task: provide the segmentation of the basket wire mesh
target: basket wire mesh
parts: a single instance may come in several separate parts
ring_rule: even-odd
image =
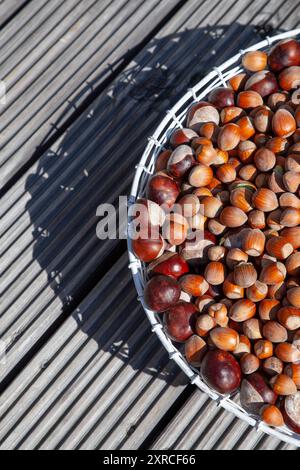
[[[164,147],[174,129],[182,127],[188,110],[192,104],[206,97],[211,90],[219,86],[226,86],[229,79],[244,70],[241,64],[241,58],[245,52],[256,50],[268,50],[273,43],[287,38],[300,36],[300,28],[270,37],[240,52],[218,67],[214,67],[212,71],[192,88],[176,103],[172,109],[167,111],[166,115],[152,136],[148,138],[148,144],[137,167],[129,198],[129,205],[133,205],[138,198],[144,196],[146,187],[149,177],[153,174],[155,162],[158,155]],[[145,266],[141,261],[137,259],[132,250],[131,240],[128,236],[129,269],[130,268],[138,295],[138,300],[142,305],[151,325],[153,331],[157,336],[168,353],[170,358],[176,362],[192,383],[214,400],[221,406],[260,431],[300,448],[300,435],[293,432],[285,426],[280,428],[271,428],[263,422],[256,416],[252,416],[241,407],[236,396],[224,396],[211,389],[203,380],[198,370],[189,365],[182,354],[174,345],[167,336],[157,315],[146,307],[144,300],[144,287],[146,279]]]

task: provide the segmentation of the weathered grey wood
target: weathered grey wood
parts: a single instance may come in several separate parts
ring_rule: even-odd
[[[75,448],[92,429],[101,416],[101,426],[94,438],[92,448],[96,447],[98,441],[115,438],[114,445],[126,439],[129,429],[136,425],[136,434],[141,436],[143,427],[139,422],[142,416],[153,413],[151,418],[154,423],[160,419],[187,383],[187,379],[168,358],[155,336],[149,334],[150,327],[141,308],[137,306],[135,293],[127,287],[130,282],[130,273],[127,267],[127,257],[125,254],[118,264],[107,275],[23,371],[1,397],[0,410],[0,447],[5,449],[18,448]],[[109,435],[115,421],[119,422],[117,435]],[[159,399],[162,406],[153,411],[150,405]],[[111,285],[117,278],[118,282],[113,291]],[[129,414],[125,415],[131,403],[134,403]]]
[[[218,17],[213,2],[198,5],[199,10],[195,10],[195,3],[191,1],[177,14],[152,43],[155,54],[141,53],[136,60],[141,65],[137,67],[132,63],[128,68],[128,73],[135,73],[135,82],[141,81],[142,87],[146,88],[155,81],[156,73],[150,72],[158,62],[170,69],[166,86],[173,90],[172,95],[163,93],[153,107],[152,99],[131,98],[135,88],[129,83],[119,92],[127,76],[122,77],[100,97],[39,163],[4,197],[0,210],[7,215],[2,217],[4,232],[1,239],[2,265],[5,274],[0,281],[0,291],[5,294],[1,300],[1,325],[5,333],[4,338],[10,347],[9,356],[11,367],[15,366],[24,355],[61,315],[63,309],[80,288],[82,280],[94,272],[103,258],[116,248],[116,242],[100,243],[95,234],[97,220],[95,216],[97,205],[101,202],[116,202],[119,193],[127,193],[134,165],[140,155],[146,140],[146,135],[150,135],[162,113],[185,89],[194,70],[194,53],[197,36],[199,45],[198,53],[202,60],[198,67],[206,71],[218,57],[223,59],[248,42],[258,39],[247,24],[247,16],[243,4],[232,2],[218,7]],[[268,20],[270,13],[269,7],[264,11],[265,1],[255,2],[257,12],[260,5],[257,21]],[[220,26],[208,28],[207,33],[201,32],[213,21],[231,25],[222,27],[223,35],[212,38]],[[117,146],[119,161],[117,169],[113,158]],[[238,29],[233,18],[245,24]],[[127,118],[134,112],[135,120],[131,122]],[[182,85],[177,88],[178,76],[182,78]],[[237,39],[238,43],[233,41],[233,33]],[[177,37],[177,42],[169,40]],[[117,140],[110,138],[116,134]],[[211,54],[211,48],[217,53]],[[136,122],[140,123],[137,131]],[[191,74],[186,76],[187,69]]]
[[[162,432],[151,448],[153,450],[163,450],[167,449],[186,450],[230,450],[237,448],[240,450],[252,449],[267,450],[277,449],[290,450],[295,450],[296,448],[287,444],[283,445],[281,441],[273,438],[255,430],[242,421],[238,419],[218,406],[198,390],[196,390],[174,418]]]
[[[0,4],[0,27],[9,19],[18,11],[27,0],[2,0]]]
[[[63,114],[72,108],[70,101],[71,95],[75,92],[77,96],[84,92],[91,93],[94,84],[89,82],[90,75],[96,70],[98,76],[102,74],[102,81],[111,74],[109,64],[121,59],[123,54],[140,42],[167,13],[177,4],[179,0],[168,0],[161,2],[154,0],[147,2],[141,0],[104,2],[97,0],[80,19],[68,28],[68,20],[64,32],[60,34],[59,41],[55,40],[57,32],[54,30],[38,43],[38,50],[33,49],[23,61],[7,75],[5,66],[1,71],[8,90],[8,105],[2,114],[0,142],[3,147],[0,160],[1,170],[1,180],[3,184],[11,177],[13,173],[29,159],[35,149],[52,129],[50,124],[60,126],[63,120]],[[61,1],[65,15],[70,4],[76,5],[78,0]],[[84,14],[86,2],[80,2],[79,6]],[[40,56],[39,60],[26,71],[29,65]],[[8,59],[13,64],[14,57]],[[22,80],[17,80],[22,74]]]

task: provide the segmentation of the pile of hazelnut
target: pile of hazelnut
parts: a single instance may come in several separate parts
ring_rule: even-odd
[[[240,389],[241,404],[247,412],[260,416],[270,426],[289,426],[296,434],[300,432],[300,43],[293,38],[275,44],[268,54],[261,51],[247,52],[241,60],[245,71],[228,80],[228,86],[213,89],[205,100],[193,104],[188,112],[184,128],[175,129],[169,140],[169,147],[164,149],[157,157],[154,174],[149,180],[145,197],[136,202],[133,220],[136,231],[132,241],[132,248],[137,258],[146,263],[148,278],[144,294],[146,306],[161,316],[166,333],[174,342],[183,344],[186,359],[193,367],[198,368],[208,385],[222,394],[231,394]]]

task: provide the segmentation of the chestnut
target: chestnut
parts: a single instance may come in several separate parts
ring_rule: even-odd
[[[286,396],[293,395],[297,393],[297,388],[293,380],[288,376],[284,374],[281,374],[271,379],[272,386],[275,393],[280,396]]]
[[[294,287],[287,290],[287,298],[289,302],[293,307],[300,308],[300,287]]]
[[[206,337],[210,330],[212,330],[216,325],[216,321],[213,317],[206,313],[203,313],[197,318],[195,326],[195,330],[197,334],[201,337]]]
[[[180,283],[181,289],[192,296],[197,297],[199,297],[203,295],[208,291],[209,285],[203,276],[196,274],[186,274],[180,278]]]
[[[300,389],[300,363],[296,364],[290,364],[285,367],[284,372],[284,373],[292,379],[298,389]]]
[[[298,41],[294,39],[286,39],[279,42],[273,46],[269,54],[268,59],[268,65],[273,71],[278,72],[283,69],[287,67],[300,65],[300,45]]]
[[[180,145],[174,150],[170,157],[168,161],[167,169],[169,174],[175,178],[183,177],[192,167],[195,163],[194,155],[192,149],[187,145]]]
[[[204,216],[209,218],[213,218],[218,216],[223,207],[222,201],[220,201],[217,197],[211,196],[206,196],[201,199],[201,206],[202,204],[201,210]]]
[[[252,210],[248,215],[248,223],[251,228],[264,229],[266,226],[265,213],[262,211],[256,210]]]
[[[253,302],[259,302],[265,298],[267,298],[266,297],[268,293],[268,286],[260,281],[256,281],[255,284],[254,284],[246,289],[246,294],[247,298]]]
[[[196,148],[195,153],[195,157],[198,162],[204,165],[205,165],[209,166],[216,163],[217,159],[217,151],[211,145],[207,144],[201,144]]]
[[[267,172],[272,169],[273,169],[276,164],[276,158],[274,153],[270,150],[264,147],[261,147],[261,148],[257,150],[254,156],[254,162],[257,169],[262,172]]]
[[[299,276],[300,274],[300,252],[295,252],[288,257],[285,264],[288,274],[294,276]]]
[[[277,312],[279,311],[280,307],[280,303],[278,300],[274,299],[263,299],[259,304],[258,309],[259,315],[262,321],[276,320],[277,316]]]
[[[268,55],[265,52],[257,50],[258,51],[250,51],[245,54],[242,58],[242,63],[243,67],[251,72],[255,72],[259,71],[264,70],[267,64],[268,59]]]
[[[229,352],[220,350],[209,351],[205,356],[202,362],[201,371],[203,377],[211,388],[222,394],[230,394],[236,391],[239,387],[241,383],[242,375],[240,367],[237,361]]]
[[[183,301],[180,301],[174,305],[167,310],[164,315],[164,326],[167,334],[170,338],[176,342],[184,342],[192,336],[194,332],[195,323],[196,319],[197,311],[196,307],[191,303]]]
[[[233,277],[235,284],[236,284],[241,287],[246,288],[251,287],[257,280],[257,272],[254,267],[252,263],[248,263],[242,262],[241,263],[235,266],[234,268]]]
[[[168,161],[172,153],[172,151],[170,150],[165,150],[159,154],[156,160],[155,165],[155,173],[159,172],[160,171],[166,170]]]
[[[224,296],[225,294],[228,299],[240,299],[244,297],[244,288],[234,283],[233,275],[231,272],[224,281],[223,286],[223,290]]]
[[[149,262],[155,259],[160,257],[163,253],[165,247],[163,238],[159,235],[158,237],[152,238],[143,238],[141,237],[132,239],[132,249],[134,253],[137,258],[144,262]]]
[[[279,75],[279,84],[282,89],[288,91],[292,90],[291,89],[299,87],[300,83],[300,67],[298,66],[290,66],[292,67],[285,68]]]
[[[245,90],[251,90],[256,92],[263,98],[268,96],[278,91],[278,85],[277,80],[274,74],[270,71],[264,70],[265,71],[260,71],[252,75],[247,81],[245,85]]]
[[[204,101],[200,101],[200,102],[193,104],[189,110],[187,118],[187,127],[197,132],[199,131],[203,123],[212,122],[218,125],[220,120],[220,117],[217,109],[209,103]]]
[[[283,371],[283,362],[278,358],[274,356],[267,358],[263,363],[263,370],[268,376],[273,377],[278,375],[282,373]]]
[[[173,179],[163,176],[158,175],[154,175],[150,180],[148,184],[147,191],[147,199],[155,202],[159,205],[165,205],[170,208],[175,204],[176,200],[180,193],[180,189],[177,183]]]
[[[265,188],[261,188],[253,194],[252,202],[255,208],[264,212],[270,212],[274,210],[279,206],[278,201],[276,195],[269,189]]]
[[[182,145],[191,143],[192,139],[197,138],[198,138],[198,134],[194,131],[191,129],[185,128],[181,128],[183,129],[176,129],[172,134],[170,138],[170,145],[174,148],[175,148]]]
[[[204,356],[207,351],[207,346],[204,340],[197,335],[191,335],[185,344],[185,356],[187,360],[192,366],[196,367],[200,367],[201,365],[202,360]]]
[[[265,338],[273,343],[281,343],[286,342],[288,338],[288,334],[286,328],[279,323],[275,321],[268,321],[263,327],[263,335]]]
[[[275,427],[279,427],[284,426],[284,420],[281,412],[278,407],[277,407],[273,405],[269,405],[263,408],[261,415],[263,420],[263,421],[270,426]]]
[[[249,230],[245,230],[242,241],[242,248],[244,252],[253,257],[261,256],[263,254],[265,245],[265,241],[266,239],[264,234],[261,230],[257,229],[247,229]]]
[[[234,330],[230,328],[226,327],[219,327],[214,329],[210,333],[210,337],[214,345],[219,349],[225,351],[231,351],[231,352],[235,351],[239,343],[239,337],[238,333]]]
[[[202,164],[198,164],[192,168],[189,174],[189,175],[188,179],[191,186],[199,188],[200,187],[204,187],[208,185],[212,182],[213,178],[213,170],[208,166]]]
[[[247,220],[247,218],[246,214],[242,210],[237,207],[232,206],[228,206],[223,209],[220,215],[220,223],[226,227],[232,228],[236,228],[241,226],[245,224]]]
[[[286,397],[283,404],[283,413],[285,424],[296,433],[300,434],[300,392],[297,392],[296,394]]]
[[[276,346],[275,353],[276,357],[277,357],[282,361],[288,363],[296,363],[300,361],[300,351],[297,347],[292,344],[288,343],[281,343]]]
[[[184,258],[178,254],[170,252],[166,252],[159,258],[153,261],[148,267],[148,275],[160,274],[170,276],[177,279],[185,274],[189,272],[189,268],[188,264]]]
[[[233,248],[228,251],[228,252],[226,256],[226,263],[229,268],[229,269],[233,270],[235,266],[242,262],[247,262],[248,260],[248,255],[240,249],[238,248]]]
[[[266,107],[260,107],[262,108],[258,108],[254,115],[253,120],[255,129],[259,132],[262,133],[268,133],[270,132],[272,127],[271,124],[272,124],[273,112],[269,109]]]
[[[243,109],[245,109],[249,110],[257,107],[263,105],[263,100],[260,94],[255,91],[251,90],[246,90],[248,91],[243,91],[238,94],[237,101],[237,105]]]
[[[255,372],[259,369],[260,365],[260,361],[257,356],[254,355],[249,353],[246,353],[241,357],[240,362],[241,369],[244,375],[249,375]]]
[[[168,276],[158,275],[148,281],[145,287],[144,294],[144,298],[146,306],[150,309],[156,312],[162,312],[166,310],[170,307],[176,304],[179,300],[181,291],[179,283],[174,279]]]
[[[207,282],[213,286],[222,284],[224,282],[225,276],[225,269],[223,264],[219,261],[211,261],[206,267],[204,274],[204,276]]]
[[[262,326],[260,321],[256,318],[250,318],[243,323],[243,331],[246,336],[251,340],[263,339],[262,338]]]
[[[217,143],[219,148],[224,151],[228,151],[233,149],[237,147],[241,139],[241,128],[236,124],[232,123],[228,123],[223,126],[220,130],[218,137]]]
[[[273,345],[271,341],[260,339],[255,343],[254,347],[255,355],[261,360],[266,359],[272,357],[273,353]]]
[[[272,237],[267,241],[266,246],[266,251],[272,256],[279,260],[283,260],[289,257],[292,252],[293,252],[293,248],[292,244],[286,241],[285,237],[277,236],[279,237]]]
[[[275,113],[272,120],[272,128],[275,134],[276,135],[283,138],[286,138],[290,136],[295,132],[296,128],[296,122],[293,116],[290,112],[285,109],[278,109]]]
[[[229,311],[229,315],[230,319],[236,322],[244,322],[254,317],[256,313],[256,307],[255,303],[254,303],[248,299],[241,299],[234,303],[231,307]]]
[[[208,97],[208,101],[218,108],[221,109],[230,106],[234,106],[235,104],[235,98],[234,91],[230,88],[222,87],[219,87],[215,88],[210,92]]]
[[[277,317],[279,321],[287,330],[292,331],[298,330],[300,327],[300,311],[298,308],[292,307],[283,307],[278,311],[277,316]]]
[[[249,339],[244,335],[240,334],[239,339],[239,343],[235,350],[233,352],[234,356],[238,357],[236,358],[241,358],[242,356],[246,354],[250,354],[251,350],[251,344]],[[238,329],[237,325],[241,326],[242,325],[231,320],[230,320],[228,324],[228,326],[235,330],[235,331],[239,332]]]
[[[242,382],[240,397],[242,405],[247,412],[257,414],[261,411],[264,405],[268,404],[272,405],[276,404],[277,396],[275,393],[267,384],[265,379],[258,371],[246,377]]]
[[[179,205],[178,210],[184,217],[189,218],[194,216],[198,213],[200,209],[200,205],[199,198],[194,194],[186,194],[182,198],[181,197],[177,203]]]
[[[243,90],[246,82],[248,78],[248,75],[245,73],[240,73],[230,78],[228,82],[230,87],[235,91],[237,92]]]
[[[238,107],[234,106],[228,106],[230,107],[223,108],[220,114],[222,124],[226,124],[230,122],[234,122],[239,118],[245,115],[245,111]]]

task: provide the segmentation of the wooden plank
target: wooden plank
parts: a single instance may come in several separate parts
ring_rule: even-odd
[[[7,21],[16,14],[17,11],[25,4],[27,0],[1,0],[0,5],[0,29],[6,21]]]
[[[1,397],[0,408],[0,449],[22,448],[27,449],[42,448],[46,449],[63,448],[73,449],[82,443],[82,447],[95,448],[100,441],[109,441],[114,447],[133,434],[148,437],[142,421],[150,413],[153,424],[160,420],[187,383],[187,379],[170,360],[155,336],[150,334],[150,326],[136,300],[136,293],[128,286],[131,282],[130,273],[127,267],[127,255],[121,259],[21,373]],[[117,278],[118,282],[112,291],[111,286]],[[157,401],[159,406],[153,407]]]
[[[102,260],[109,258],[118,245],[118,241],[99,242],[95,234],[97,225],[96,208],[100,202],[117,202],[119,194],[127,194],[135,163],[141,154],[147,135],[151,135],[164,110],[182,94],[194,72],[194,45],[199,43],[199,70],[208,70],[216,59],[216,55],[211,53],[212,48],[219,57],[232,54],[236,48],[258,39],[247,24],[247,14],[241,10],[245,6],[233,1],[218,7],[218,17],[213,0],[200,4],[190,1],[149,45],[145,53],[141,53],[136,60],[126,71],[89,109],[33,168],[5,196],[1,205],[2,219],[1,247],[3,275],[0,281],[0,292],[5,293],[1,301],[0,321],[4,339],[9,347],[8,355],[11,369],[15,367],[55,322],[60,318],[74,296],[80,295],[83,278],[87,279],[97,271]],[[150,94],[154,83],[161,85],[163,71],[157,71],[157,63],[164,64],[163,70],[169,70],[167,79],[157,101],[139,93],[151,82]],[[260,4],[257,22],[261,22],[262,15],[268,22],[269,10],[264,11],[265,1],[250,4],[251,22],[255,25],[257,9]],[[233,23],[234,18],[244,23],[238,31]],[[177,85],[184,71],[189,70],[190,75]],[[117,168],[113,156],[118,148],[118,163]],[[134,76],[135,88],[127,79]],[[2,371],[1,379],[5,378],[8,371]],[[127,118],[133,114],[136,118],[132,121]],[[232,39],[231,33],[236,39],[235,43]],[[137,129],[136,122],[141,123]]]
[[[72,95],[80,96],[84,93],[89,94],[93,91],[94,83],[89,77],[97,70],[97,75],[103,82],[111,73],[110,64],[123,60],[123,55],[146,37],[157,24],[175,7],[179,0],[168,0],[164,2],[135,0],[128,2],[124,0],[84,2],[76,0],[65,0],[60,6],[56,25],[47,35],[41,26],[33,37],[29,37],[24,46],[31,51],[22,57],[23,46],[14,53],[0,69],[1,75],[7,86],[7,105],[2,114],[0,139],[2,150],[0,159],[1,173],[0,185],[5,184],[21,166],[27,162],[35,150],[45,139],[54,126],[60,126],[64,120],[64,114],[70,110],[74,111],[72,100]],[[69,11],[72,6],[81,10],[81,16],[70,25]],[[60,23],[62,17],[67,19]]]
[[[279,449],[286,450],[296,450],[296,446],[283,445],[281,441],[273,438],[257,431],[218,406],[197,389],[157,438],[151,448],[153,450],[165,450],[169,449],[180,450],[230,450],[235,449],[244,450],[248,449],[267,450]]]

